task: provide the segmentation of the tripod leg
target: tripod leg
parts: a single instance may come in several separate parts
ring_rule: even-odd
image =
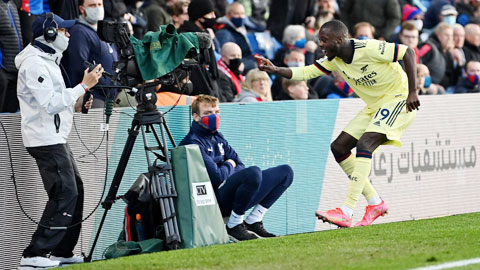
[[[94,250],[97,242],[99,238],[100,234],[102,228],[108,212],[114,202],[122,179],[130,156],[133,149],[136,138],[139,132],[139,126],[133,124],[131,130],[130,128],[128,132],[129,134],[116,170],[108,193],[102,205],[105,210],[97,231],[96,235],[91,248],[89,254],[85,259],[85,261],[90,262],[92,259]]]
[[[176,197],[177,195],[172,169],[171,161],[168,155],[166,160],[167,166],[165,182],[165,188],[170,196],[167,198],[168,202],[168,206],[169,204],[173,210],[172,212],[175,212],[174,202],[173,201],[173,197]],[[174,147],[176,146],[172,136],[170,132],[163,116],[162,117],[162,125],[160,125],[161,136],[163,143],[164,151],[168,152],[165,135],[165,130],[170,138],[172,143]],[[176,213],[174,215],[171,220],[171,225],[174,232],[174,238],[178,239],[178,244],[181,240],[177,222]]]
[[[160,123],[161,139],[153,125],[149,125],[150,131],[153,133],[158,145],[157,150],[161,150],[165,158],[164,160],[167,165],[165,166],[157,166],[154,168],[155,172],[152,176],[152,190],[154,195],[154,199],[159,203],[163,220],[163,224],[166,238],[166,244],[172,249],[178,249],[181,239],[176,218],[175,206],[172,198],[177,196],[173,182],[173,174],[170,160],[168,156],[168,148],[166,142],[162,125]],[[144,135],[144,140],[146,144],[146,138]],[[146,147],[146,149],[154,149],[152,148]],[[149,161],[148,156],[147,159]]]

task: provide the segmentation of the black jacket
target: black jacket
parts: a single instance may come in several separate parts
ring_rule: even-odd
[[[67,1],[63,0],[48,0],[49,3],[51,11],[65,20],[73,20],[78,19],[79,15],[79,1],[77,0],[71,0]]]
[[[476,46],[473,45],[466,40],[465,41],[463,49],[463,50],[465,54],[466,61],[467,63],[472,60],[479,61],[480,61],[480,47]]]
[[[0,54],[2,55],[3,61],[0,62],[0,68],[4,68],[8,72],[17,72],[14,61],[15,57],[23,48],[23,44],[19,17],[15,3],[11,1],[6,2],[3,0],[0,3]],[[10,21],[12,18],[14,22],[14,25],[11,25]],[[12,14],[13,18],[9,15]]]
[[[315,0],[272,0],[270,6],[270,14],[267,23],[267,28],[270,30],[272,35],[281,43],[283,36],[283,32],[286,26],[292,24],[297,24],[301,25],[304,24],[306,17],[315,15],[315,8],[317,1]]]

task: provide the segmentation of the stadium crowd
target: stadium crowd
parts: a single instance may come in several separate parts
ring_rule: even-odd
[[[148,1],[128,0],[1,0],[0,5],[0,112],[17,112],[19,108],[16,92],[18,71],[13,60],[22,49],[34,40],[32,24],[38,15],[51,11],[65,20],[77,20],[77,24],[70,30],[70,41],[62,60],[64,78],[67,87],[72,87],[80,82],[85,68],[84,61],[100,63],[108,73],[112,71],[112,62],[119,60],[114,46],[99,39],[95,31],[99,20],[123,21],[127,23],[130,33],[140,40],[149,31],[158,31],[161,25],[173,24],[179,32],[206,32],[212,37],[215,60],[206,69],[202,67],[188,78],[193,84],[191,95],[208,94],[219,98],[220,102],[249,102],[300,99],[337,98],[357,97],[348,84],[335,72],[329,75],[303,82],[293,82],[258,70],[254,55],[261,55],[280,67],[307,66],[325,55],[318,45],[318,31],[323,23],[338,18],[348,26],[352,39],[378,39],[407,45],[415,50],[419,82],[417,87],[420,94],[443,94],[480,92],[480,2],[469,0],[289,0],[252,1],[242,0],[152,0]],[[93,107],[103,107],[106,98],[114,98],[121,90],[102,91],[93,88]],[[159,87],[157,105],[168,105],[177,100],[177,95],[166,86],[163,90]],[[182,97],[179,104],[190,104],[192,99]],[[106,78],[102,78],[98,84],[107,85],[112,83]],[[117,104],[127,104],[119,94]]]

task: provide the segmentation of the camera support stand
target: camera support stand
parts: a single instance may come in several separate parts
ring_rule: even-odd
[[[108,193],[101,205],[105,210],[99,226],[89,254],[85,259],[86,262],[91,262],[95,247],[108,212],[111,208],[114,201],[120,198],[116,196],[137,136],[141,130],[148,165],[148,170],[151,177],[150,179],[151,191],[153,199],[159,203],[161,211],[166,243],[168,249],[178,249],[181,238],[179,232],[173,198],[178,196],[175,187],[171,163],[168,154],[168,149],[165,136],[166,132],[173,146],[176,147],[173,137],[165,121],[164,115],[157,111],[149,112],[137,112],[134,116],[132,123],[132,127],[128,130],[129,135],[126,142]],[[153,133],[158,146],[148,147],[146,133]],[[164,162],[160,165],[152,164],[150,161],[149,152],[152,152],[156,157]],[[154,124],[158,124],[160,128],[160,137],[155,128]],[[160,150],[162,154],[153,151]]]

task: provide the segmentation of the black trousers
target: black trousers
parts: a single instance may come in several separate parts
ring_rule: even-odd
[[[75,224],[82,220],[84,195],[83,185],[71,151],[67,143],[54,145],[37,147],[26,147],[29,154],[34,157],[39,168],[44,187],[48,195],[48,201],[45,207],[40,223],[41,224],[48,227],[64,227]],[[77,243],[81,228],[81,223],[66,230],[49,229],[42,226],[38,226],[32,237],[31,243],[23,252],[24,257],[46,256],[49,253],[56,256],[63,257],[71,257],[73,254],[73,250]]]

